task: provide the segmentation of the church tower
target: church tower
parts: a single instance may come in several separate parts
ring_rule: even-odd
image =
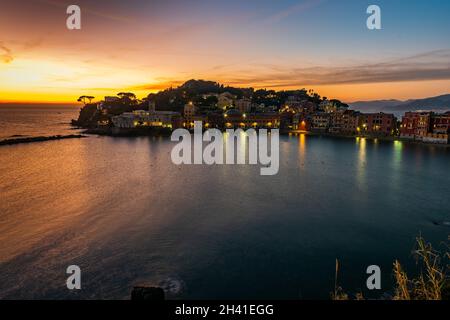
[[[149,101],[148,104],[148,111],[151,113],[155,113],[155,102],[153,101]]]

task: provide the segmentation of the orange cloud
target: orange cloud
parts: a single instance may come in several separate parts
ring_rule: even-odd
[[[1,42],[0,43],[0,59],[5,63],[9,63],[13,61],[14,59],[13,54],[12,56],[12,51]]]

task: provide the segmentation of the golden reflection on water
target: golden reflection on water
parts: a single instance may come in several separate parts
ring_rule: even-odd
[[[400,167],[402,161],[403,143],[403,142],[396,140],[393,144],[394,151],[393,156],[393,161],[394,169],[398,170]]]
[[[357,167],[356,169],[357,173],[356,178],[358,185],[361,190],[366,190],[367,186],[366,179],[366,169],[367,153],[366,155],[367,149],[366,151],[367,145],[367,141],[365,138],[357,137],[356,139],[356,143],[358,147],[357,160]]]
[[[299,135],[298,140],[299,138],[298,144],[299,142],[299,157],[301,170],[305,170],[306,162],[306,135],[302,133],[302,134]]]
[[[254,255],[244,262],[251,266],[261,261],[259,253],[267,248],[277,253],[278,243],[283,243],[295,257],[303,253],[307,258],[314,248],[298,246],[304,239],[313,239],[318,234],[331,234],[328,238],[319,237],[317,241],[324,241],[324,253],[328,252],[329,239],[336,239],[351,252],[363,252],[367,245],[367,223],[374,221],[373,230],[386,230],[381,238],[400,232],[405,234],[427,225],[428,217],[421,212],[420,204],[406,202],[403,216],[391,221],[392,213],[399,209],[398,192],[386,192],[384,186],[391,182],[393,163],[397,165],[408,148],[399,142],[392,145],[382,142],[375,153],[372,143],[363,139],[339,141],[309,138],[305,135],[293,136],[289,144],[281,141],[283,148],[290,146],[280,174],[272,179],[263,179],[257,171],[240,166],[204,167],[171,165],[170,158],[171,143],[157,143],[160,139],[97,137],[0,148],[0,194],[8,200],[0,202],[0,262],[8,262],[1,265],[0,296],[33,297],[66,297],[64,272],[67,265],[82,263],[90,269],[85,288],[92,288],[82,298],[129,298],[129,288],[144,283],[153,284],[174,275],[184,274],[189,290],[204,296],[209,296],[202,286],[189,281],[215,268],[234,271],[236,265],[243,262],[240,254],[235,254],[237,246],[245,248],[249,244],[246,239],[254,240]],[[445,199],[449,177],[441,174],[448,167],[448,154],[434,161],[435,167],[423,167],[428,176],[439,175],[442,179],[433,184],[427,184],[430,179],[417,180],[404,186],[406,191],[421,195],[426,191],[432,197]],[[397,171],[399,181],[409,175],[413,167],[408,167],[409,153],[403,157],[402,170]],[[379,191],[375,195],[386,208],[380,211],[371,201],[367,190]],[[297,161],[309,161],[309,170],[299,172]],[[354,212],[377,216],[369,221],[355,216]],[[317,159],[330,160],[330,171],[326,171]],[[239,285],[251,272],[237,279],[234,273],[228,275]],[[269,266],[268,271],[286,267],[275,262],[280,259],[270,259],[276,263]],[[446,232],[438,228],[429,230],[438,233]],[[225,280],[220,289],[230,286]],[[401,246],[410,247],[408,239]],[[306,151],[315,156],[306,158]],[[293,242],[298,234],[303,237]],[[351,234],[350,240],[342,235]],[[303,214],[297,214],[300,206]]]
[[[392,172],[391,177],[392,185],[397,188],[401,186],[401,172],[402,166],[403,146],[403,142],[397,140],[393,142],[392,162],[391,160]]]
[[[86,153],[83,146],[83,142],[80,140],[72,143],[48,143],[12,146],[9,150],[2,148],[0,158],[3,168],[0,174],[0,192],[8,201],[0,202],[0,218],[2,222],[0,226],[0,262],[6,261],[17,255],[25,252],[43,240],[51,231],[60,230],[62,226],[69,224],[83,212],[87,210],[94,201],[87,187],[91,182],[85,178],[86,167],[90,164],[86,161]],[[60,157],[68,154],[72,155],[69,157]],[[45,210],[50,206],[51,210]]]
[[[8,201],[0,201],[0,262],[8,261],[15,257],[48,246],[59,244],[45,255],[81,256],[96,239],[108,239],[130,224],[150,216],[137,216],[143,212],[136,209],[143,198],[151,202],[157,201],[160,197],[157,190],[164,187],[168,182],[164,178],[176,174],[172,167],[166,165],[170,155],[158,149],[159,144],[153,144],[144,139],[126,139],[90,138],[75,140],[66,140],[0,148],[0,162],[4,164],[0,170],[0,192]],[[109,147],[104,149],[97,139],[108,140]],[[148,194],[143,191],[152,189],[156,191]],[[158,227],[154,218],[152,227]],[[70,249],[76,244],[77,250]],[[131,213],[137,215],[132,218]]]

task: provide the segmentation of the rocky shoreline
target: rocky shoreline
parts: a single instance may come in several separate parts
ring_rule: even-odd
[[[58,140],[66,139],[83,138],[88,137],[85,135],[56,135],[52,136],[41,136],[35,137],[17,138],[0,140],[0,146],[11,145],[26,143],[39,142]]]

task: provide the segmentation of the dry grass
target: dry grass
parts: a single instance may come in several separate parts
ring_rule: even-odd
[[[412,253],[416,259],[419,270],[418,277],[410,279],[397,259],[393,265],[393,274],[395,280],[393,300],[438,300],[449,299],[450,283],[449,273],[450,269],[448,262],[450,259],[449,243],[445,243],[445,252],[440,252],[436,250],[420,236],[416,238],[416,247]],[[335,289],[331,299],[335,300],[349,300],[348,296],[338,284],[337,280],[339,268],[339,263],[336,259]],[[361,292],[354,297],[358,300],[365,300]],[[448,240],[450,241],[450,235]]]
[[[349,298],[348,296],[338,284],[339,263],[339,262],[338,258],[337,260],[336,258],[335,269],[335,276],[334,291],[331,296],[332,300],[349,300]]]
[[[449,252],[442,253],[433,249],[434,248],[420,236],[415,239],[417,244],[414,252],[419,268],[420,268],[418,277],[414,279],[409,280],[406,274],[402,269],[400,264],[397,260],[394,264],[394,274],[396,281],[396,293],[394,297],[395,300],[442,300],[442,289],[449,280],[447,272],[447,268],[444,264],[444,260],[448,258]]]
[[[407,275],[403,270],[401,265],[397,259],[394,263],[394,268],[393,270],[395,278],[396,284],[394,300],[410,300],[410,294],[408,286],[409,285],[409,281]]]

